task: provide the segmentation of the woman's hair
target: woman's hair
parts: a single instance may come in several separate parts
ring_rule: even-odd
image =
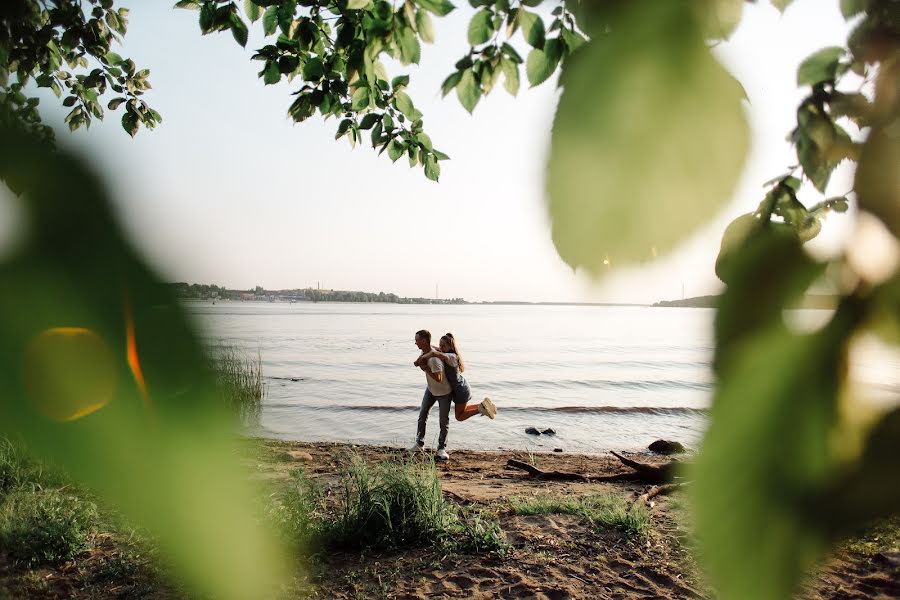
[[[453,334],[449,332],[442,336],[441,340],[446,341],[451,348],[452,353],[456,355],[458,363],[458,368],[459,372],[463,372],[465,367],[464,368],[464,363]]]

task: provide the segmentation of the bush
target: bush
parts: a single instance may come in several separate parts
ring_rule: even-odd
[[[231,412],[244,424],[256,424],[259,420],[262,403],[267,393],[267,388],[262,375],[261,357],[258,351],[255,357],[231,346],[222,346],[214,350],[212,361],[220,393],[227,408]]]
[[[0,510],[0,549],[8,553],[14,561],[29,566],[45,563],[57,563],[73,558],[87,547],[89,537],[94,530],[97,517],[97,509],[94,504],[55,490],[33,492],[21,488],[9,494]]]

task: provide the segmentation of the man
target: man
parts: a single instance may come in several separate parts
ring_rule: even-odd
[[[441,460],[448,460],[449,456],[446,449],[452,393],[450,385],[445,377],[443,361],[436,357],[432,357],[419,367],[425,372],[427,387],[423,397],[418,420],[416,442],[411,450],[416,451],[423,449],[428,415],[436,400],[439,405],[439,418],[440,432],[438,442],[438,449],[434,458]],[[415,333],[415,344],[422,354],[432,351],[430,331],[421,330]]]

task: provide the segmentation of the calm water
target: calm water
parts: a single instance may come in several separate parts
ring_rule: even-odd
[[[427,305],[217,302],[189,304],[189,309],[210,342],[233,344],[260,355],[269,392],[262,414],[263,434],[287,439],[410,445],[414,437],[418,407],[425,387],[425,375],[411,364],[419,353],[412,340],[417,329],[429,329],[436,338],[449,330],[455,334],[466,362],[466,376],[476,401],[490,395],[500,410],[495,422],[479,416],[464,422],[450,421],[449,448],[563,450],[594,453],[612,449],[641,449],[656,438],[675,439],[694,446],[702,435],[711,394],[712,310],[642,307]],[[900,373],[900,362],[880,359],[863,365],[873,382],[896,393],[896,377],[889,385],[883,382],[884,372]],[[433,448],[438,434],[437,406],[430,417],[427,440]],[[523,433],[528,426],[555,429],[556,436],[533,436]]]

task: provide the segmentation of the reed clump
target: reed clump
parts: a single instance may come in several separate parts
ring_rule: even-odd
[[[258,424],[262,406],[267,394],[267,386],[262,374],[261,357],[259,351],[254,355],[233,346],[224,345],[214,349],[212,353],[212,362],[220,395],[228,411],[236,416],[244,424],[253,425]]]

